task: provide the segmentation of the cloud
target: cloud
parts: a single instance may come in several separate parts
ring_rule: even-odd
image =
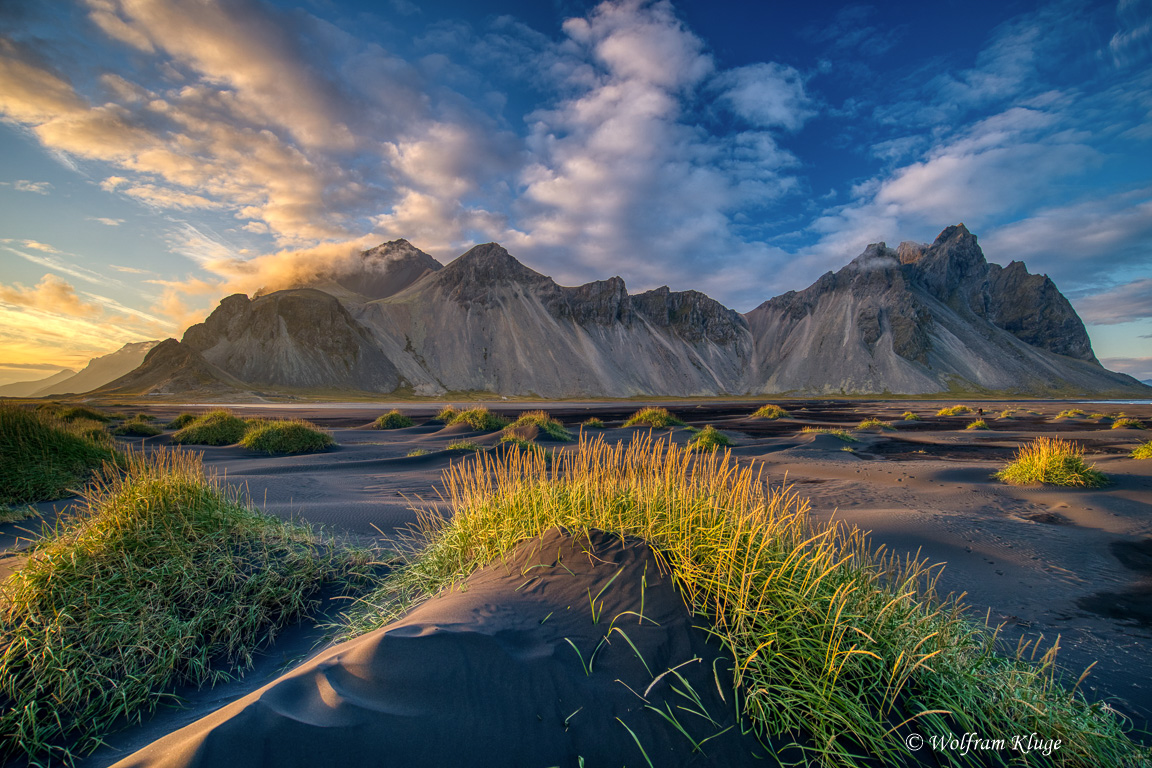
[[[1152,379],[1152,357],[1133,358],[1129,357],[1102,358],[1101,362],[1105,368],[1127,374],[1142,381]]]
[[[146,274],[152,274],[150,271],[137,268],[122,266],[121,265],[109,264],[109,268],[122,273],[143,275]]]
[[[60,253],[57,249],[50,245],[31,240],[23,240],[22,243],[25,247],[40,251],[47,253],[54,253],[52,254]]]
[[[811,101],[805,93],[802,76],[795,68],[775,63],[759,63],[726,71],[716,78],[716,85],[724,90],[719,98],[737,115],[755,126],[765,128],[781,128],[791,131],[798,130],[806,120],[815,114]]]
[[[88,217],[88,220],[96,222],[107,226],[114,227],[119,226],[125,223],[124,219],[101,217]]]
[[[18,283],[12,286],[0,285],[0,301],[11,305],[35,308],[50,312],[81,317],[96,317],[103,311],[99,305],[83,301],[77,294],[72,285],[55,275],[46,274],[35,287],[26,287]]]
[[[1118,286],[1108,291],[1081,298],[1076,303],[1077,310],[1084,322],[1100,325],[1113,325],[1152,317],[1152,279],[1146,278]]]
[[[5,245],[3,249],[28,261],[87,282],[103,285],[121,285],[120,281],[104,276],[97,272],[52,256],[43,256],[29,253]],[[72,256],[62,252],[56,251],[58,255]],[[14,242],[10,240],[0,240],[0,242]]]
[[[1109,41],[1108,50],[1116,67],[1127,67],[1135,65],[1152,55],[1152,0],[1120,0],[1117,6],[1118,29]]]
[[[222,207],[222,203],[208,199],[200,195],[159,187],[149,184],[126,187],[120,190],[124,194],[133,197],[151,207],[159,209],[210,209]]]
[[[52,184],[48,182],[36,182],[28,180],[18,180],[10,184],[16,191],[28,192],[43,195],[49,195],[54,188]]]

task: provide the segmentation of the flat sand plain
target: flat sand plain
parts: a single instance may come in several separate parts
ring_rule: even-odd
[[[1089,664],[1097,663],[1083,685],[1090,698],[1101,698],[1133,720],[1136,731],[1152,729],[1152,461],[1127,458],[1133,447],[1152,437],[1150,430],[1118,429],[1086,419],[1055,419],[1064,408],[1124,413],[1152,424],[1152,405],[1127,403],[1013,402],[967,401],[973,409],[982,408],[990,430],[964,430],[978,415],[936,416],[937,410],[958,401],[779,401],[792,415],[776,421],[748,419],[757,404],[725,402],[661,403],[696,428],[711,424],[732,437],[739,460],[760,465],[770,484],[788,483],[809,500],[816,519],[841,519],[870,532],[874,545],[945,564],[938,586],[942,592],[964,593],[972,618],[1000,625],[1006,647],[1026,639],[1046,648],[1059,637],[1059,661],[1074,680]],[[372,420],[394,404],[228,406],[240,416],[303,417],[331,431],[339,446],[323,453],[274,458],[239,447],[201,447],[206,467],[225,475],[228,483],[244,488],[256,506],[278,516],[302,519],[353,538],[384,540],[415,522],[414,504],[436,501],[440,472],[452,462],[467,461],[470,454],[445,450],[449,443],[465,440],[492,447],[500,436],[430,421],[442,404],[398,404],[418,426],[385,432],[369,428]],[[242,680],[207,691],[181,691],[189,706],[167,711],[108,738],[108,745],[80,765],[104,766],[254,690],[308,657],[318,633],[305,624],[286,632]],[[1040,435],[1073,439],[1086,447],[1086,458],[1112,480],[1106,487],[1091,490],[1005,485],[991,477],[1021,445]],[[603,419],[607,428],[585,431],[609,441],[626,440],[649,430],[620,427],[639,403],[496,403],[487,405],[509,416],[544,407],[574,432],[591,415]],[[0,568],[16,565],[36,520],[0,526]],[[852,432],[858,442],[847,443],[832,435],[800,432],[806,426],[851,429],[869,416],[890,422],[895,429]],[[161,421],[209,406],[136,405],[121,410],[149,412]],[[68,510],[68,501],[39,505],[46,518]],[[653,430],[683,443],[692,437],[687,429]],[[129,442],[165,445],[167,435]],[[1022,409],[1011,418],[997,418],[1007,408]],[[902,421],[905,410],[923,417],[918,421]],[[427,455],[407,457],[417,447]],[[541,444],[559,449],[541,435]]]

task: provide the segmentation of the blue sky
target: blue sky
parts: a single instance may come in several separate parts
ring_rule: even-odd
[[[0,382],[41,377],[132,341],[177,335],[229,293],[277,287],[346,263],[355,250],[401,236],[446,262],[477,242],[498,241],[528,265],[569,285],[620,274],[633,292],[659,286],[700,289],[741,312],[843,265],[871,242],[930,241],[945,225],[967,223],[993,262],[1025,261],[1031,271],[1050,274],[1088,323],[1097,353],[1112,368],[1152,379],[1152,0],[1105,2],[824,3],[431,1],[89,0],[49,3],[15,1],[0,8]]]

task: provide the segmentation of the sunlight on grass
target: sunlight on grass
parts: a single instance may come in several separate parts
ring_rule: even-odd
[[[707,425],[694,436],[689,442],[689,447],[694,450],[715,450],[721,447],[730,447],[734,444],[728,437],[711,425]]]
[[[951,416],[972,413],[973,411],[968,405],[955,405],[954,406],[946,407],[939,410],[936,415],[939,416]]]
[[[373,429],[384,430],[407,428],[414,426],[414,421],[409,417],[395,408],[377,418],[372,425]]]
[[[800,429],[801,433],[808,434],[828,434],[836,437],[846,442],[859,442],[857,438],[847,431],[839,428],[807,426]]]
[[[861,421],[855,428],[856,430],[861,431],[871,429],[877,429],[890,431],[895,429],[890,422],[883,421],[877,418],[869,418]]]
[[[266,421],[251,427],[239,443],[248,449],[270,454],[296,454],[322,451],[337,444],[332,436],[306,420],[294,419]]]
[[[479,407],[455,412],[447,423],[451,425],[465,423],[477,431],[492,431],[504,428],[509,424],[508,420],[492,412],[486,407]]]
[[[922,420],[920,416],[913,412],[909,411],[905,411],[902,415],[902,419],[906,421],[913,421]]]
[[[755,411],[749,418],[761,418],[773,420],[790,416],[788,411],[778,405],[770,404],[766,404]]]
[[[226,410],[220,409],[201,415],[173,434],[171,440],[176,444],[208,445],[217,446],[237,444],[242,438],[249,428],[249,423]]]
[[[1118,418],[1111,426],[1112,429],[1144,429],[1143,423],[1136,419],[1132,418]]]
[[[1152,458],[1152,439],[1143,443],[1131,452],[1130,457],[1136,459],[1147,459]]]
[[[985,419],[979,419],[970,423],[963,428],[966,430],[989,430],[990,428]]]
[[[574,438],[571,432],[564,428],[562,424],[545,411],[539,410],[523,413],[506,428],[510,430],[523,425],[533,425],[553,439],[564,442],[571,442]]]
[[[1027,484],[1036,482],[1053,485],[1073,487],[1097,487],[1108,483],[1107,477],[1092,466],[1086,465],[1083,459],[1084,449],[1077,443],[1057,438],[1037,437],[1029,444],[1019,448],[1012,462],[996,473],[994,477],[1010,484]]]
[[[676,426],[684,426],[685,422],[670,413],[665,407],[648,407],[636,412],[624,422],[623,427],[642,426],[648,426],[658,428]]]

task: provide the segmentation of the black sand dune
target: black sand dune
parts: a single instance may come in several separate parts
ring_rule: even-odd
[[[522,543],[510,556],[473,574],[463,585],[418,607],[399,622],[332,648],[265,687],[156,742],[117,765],[156,768],[227,766],[566,766],[587,765],[729,766],[765,764],[753,756],[765,752],[753,736],[741,734],[730,689],[731,664],[690,613],[649,547],[636,541],[625,544],[599,531],[578,539],[554,530],[540,539]],[[699,750],[658,711],[675,718],[699,746]]]

